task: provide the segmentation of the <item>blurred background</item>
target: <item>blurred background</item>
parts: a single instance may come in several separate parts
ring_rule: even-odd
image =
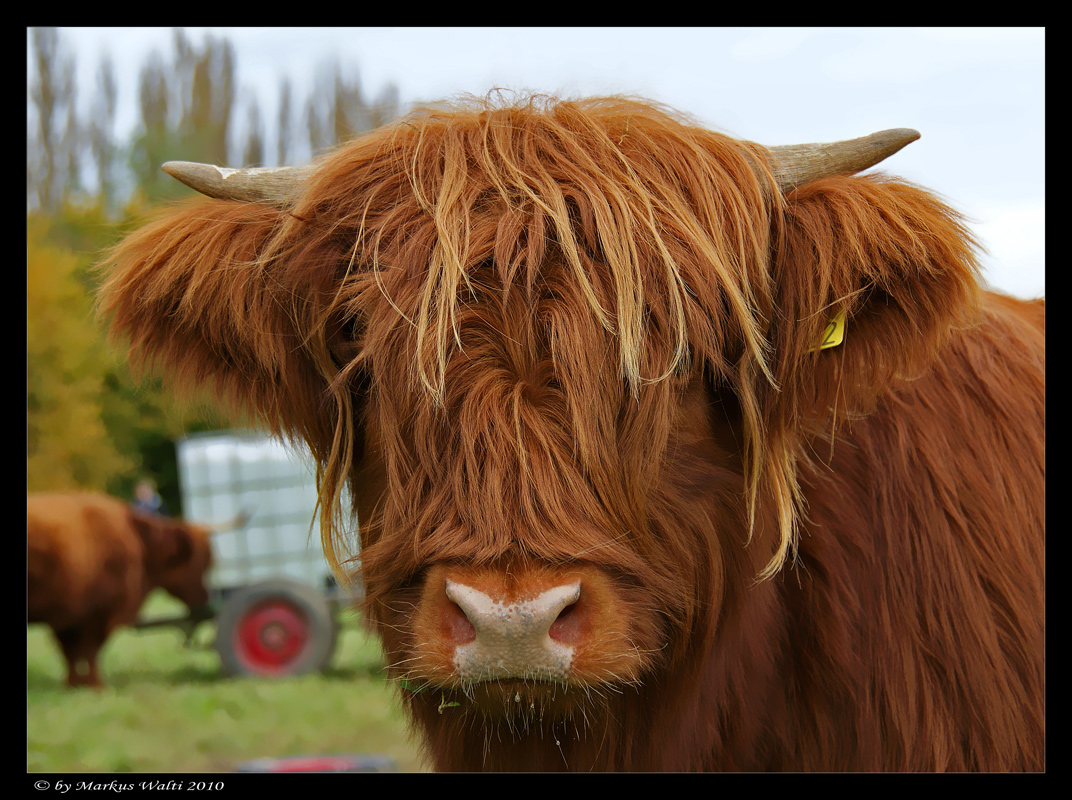
[[[132,28],[27,28],[27,481],[29,490],[90,488],[129,498],[138,479],[149,477],[172,512],[183,508],[174,444],[200,432],[244,428],[251,421],[227,417],[210,400],[177,407],[157,381],[134,379],[93,322],[93,267],[103,251],[159,203],[191,193],[159,170],[166,160],[195,160],[231,166],[298,164],[353,136],[388,122],[418,104],[497,89],[571,96],[624,93],[663,102],[726,134],[770,145],[845,139],[892,127],[914,127],[923,135],[881,168],[933,190],[967,216],[985,246],[984,277],[994,288],[1024,298],[1044,295],[1044,97],[1045,29],[1032,28]],[[58,655],[32,633],[28,635],[30,769],[225,769],[245,756],[301,754],[353,736],[353,724],[336,731],[316,720],[302,683],[291,701],[263,693],[283,691],[278,684],[241,684],[235,696],[218,697],[219,666],[209,658],[187,663],[168,656],[179,644],[166,639],[159,655],[161,698],[208,688],[210,694],[183,707],[203,708],[204,719],[184,720],[191,730],[189,749],[118,740],[93,733],[100,711],[93,698],[64,696]],[[420,768],[379,672],[378,656],[349,620],[355,639],[340,648],[333,668],[340,703],[353,702],[355,680],[367,681],[375,742],[388,742],[403,769]],[[103,669],[126,704],[147,680],[142,646],[156,631],[108,649]],[[257,737],[233,753],[234,735],[204,740],[205,720],[248,720],[251,729],[270,730],[279,718],[259,716],[273,705],[299,716],[289,727],[310,735]],[[88,720],[73,726],[58,710],[74,703],[85,705]],[[123,708],[128,729],[137,715],[138,703]]]

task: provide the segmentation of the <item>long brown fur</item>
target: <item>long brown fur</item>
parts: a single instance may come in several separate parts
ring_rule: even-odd
[[[182,387],[213,381],[224,399],[261,413],[274,430],[307,439],[319,461],[324,544],[330,559],[343,561],[352,524],[339,511],[347,480],[359,521],[367,607],[434,764],[441,769],[1033,770],[1043,768],[1044,333],[1042,307],[980,291],[971,237],[958,216],[922,188],[874,176],[827,178],[783,196],[774,190],[765,149],[706,130],[669,110],[620,97],[568,102],[536,97],[516,104],[484,102],[419,112],[330,153],[290,210],[202,199],[169,211],[119,244],[101,293],[102,311],[141,362],[159,361]],[[630,643],[602,642],[614,673],[573,686],[533,690],[531,703],[513,709],[487,686],[452,688],[421,666],[413,623],[428,570],[439,563],[505,575],[539,566],[592,568],[613,580],[604,611],[629,622]],[[848,315],[848,339],[836,350],[815,349],[825,325],[837,310]]]

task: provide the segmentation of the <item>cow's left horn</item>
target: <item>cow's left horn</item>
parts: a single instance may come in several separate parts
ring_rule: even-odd
[[[772,166],[776,182],[781,192],[787,192],[818,178],[855,173],[875,165],[920,137],[918,130],[899,128],[880,131],[864,137],[836,142],[778,146],[768,148],[772,158]]]
[[[302,185],[315,169],[313,165],[293,167],[231,169],[195,162],[171,161],[163,164],[162,169],[176,179],[199,192],[212,198],[252,202],[286,208],[291,206],[299,193]]]

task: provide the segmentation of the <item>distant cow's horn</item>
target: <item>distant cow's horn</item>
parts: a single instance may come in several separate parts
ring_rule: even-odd
[[[204,526],[210,534],[215,534],[232,531],[244,527],[251,517],[251,513],[244,510],[237,515],[233,519],[220,523],[206,525]]]
[[[875,165],[921,136],[915,129],[899,128],[881,131],[864,137],[836,142],[778,146],[768,148],[772,158],[772,166],[776,182],[781,192],[788,192],[813,180],[834,175],[853,174]]]
[[[171,161],[163,164],[162,169],[170,175],[190,187],[205,195],[213,198],[253,202],[280,207],[288,207],[292,205],[303,183],[316,168],[312,165],[296,167],[229,169],[212,165],[193,162]]]

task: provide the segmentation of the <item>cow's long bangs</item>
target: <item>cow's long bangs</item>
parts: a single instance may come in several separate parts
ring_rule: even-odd
[[[763,161],[758,149],[691,125],[667,111],[618,97],[569,102],[536,97],[515,105],[498,106],[490,100],[472,101],[445,109],[419,109],[397,124],[354,141],[325,160],[294,214],[300,224],[315,218],[320,234],[314,238],[301,226],[302,249],[338,258],[340,240],[350,240],[349,267],[373,271],[392,303],[421,336],[417,367],[422,384],[439,399],[450,342],[458,343],[457,317],[477,268],[493,261],[503,286],[538,294],[550,251],[562,254],[574,283],[601,324],[617,338],[621,376],[632,387],[670,375],[698,347],[726,351],[725,343],[743,338],[762,363],[761,326],[755,320],[755,308],[766,308],[769,291],[763,267],[767,249],[766,214],[755,164]],[[671,357],[659,374],[647,376],[640,366],[653,315],[667,318]]]
[[[600,98],[574,102],[535,97],[509,105],[493,99],[465,101],[445,109],[427,108],[343,148],[325,160],[294,216],[313,221],[322,232],[316,245],[304,235],[305,252],[325,247],[349,271],[329,311],[362,315],[363,359],[404,327],[414,343],[403,382],[419,384],[435,406],[443,408],[451,354],[463,350],[465,312],[492,282],[505,296],[521,292],[532,309],[542,300],[572,298],[574,319],[585,314],[603,337],[561,337],[555,358],[587,364],[593,347],[614,364],[618,379],[634,403],[641,402],[642,388],[703,368],[738,396],[749,432],[761,429],[756,384],[770,379],[764,333],[768,326],[772,295],[767,266],[769,250],[769,194],[764,188],[765,157],[761,148],[714,133],[666,109],[624,98]],[[337,497],[352,434],[339,431],[326,472],[336,484],[325,495]],[[750,486],[757,486],[763,457],[757,437],[750,437]],[[346,380],[334,381],[339,395],[348,391]]]

